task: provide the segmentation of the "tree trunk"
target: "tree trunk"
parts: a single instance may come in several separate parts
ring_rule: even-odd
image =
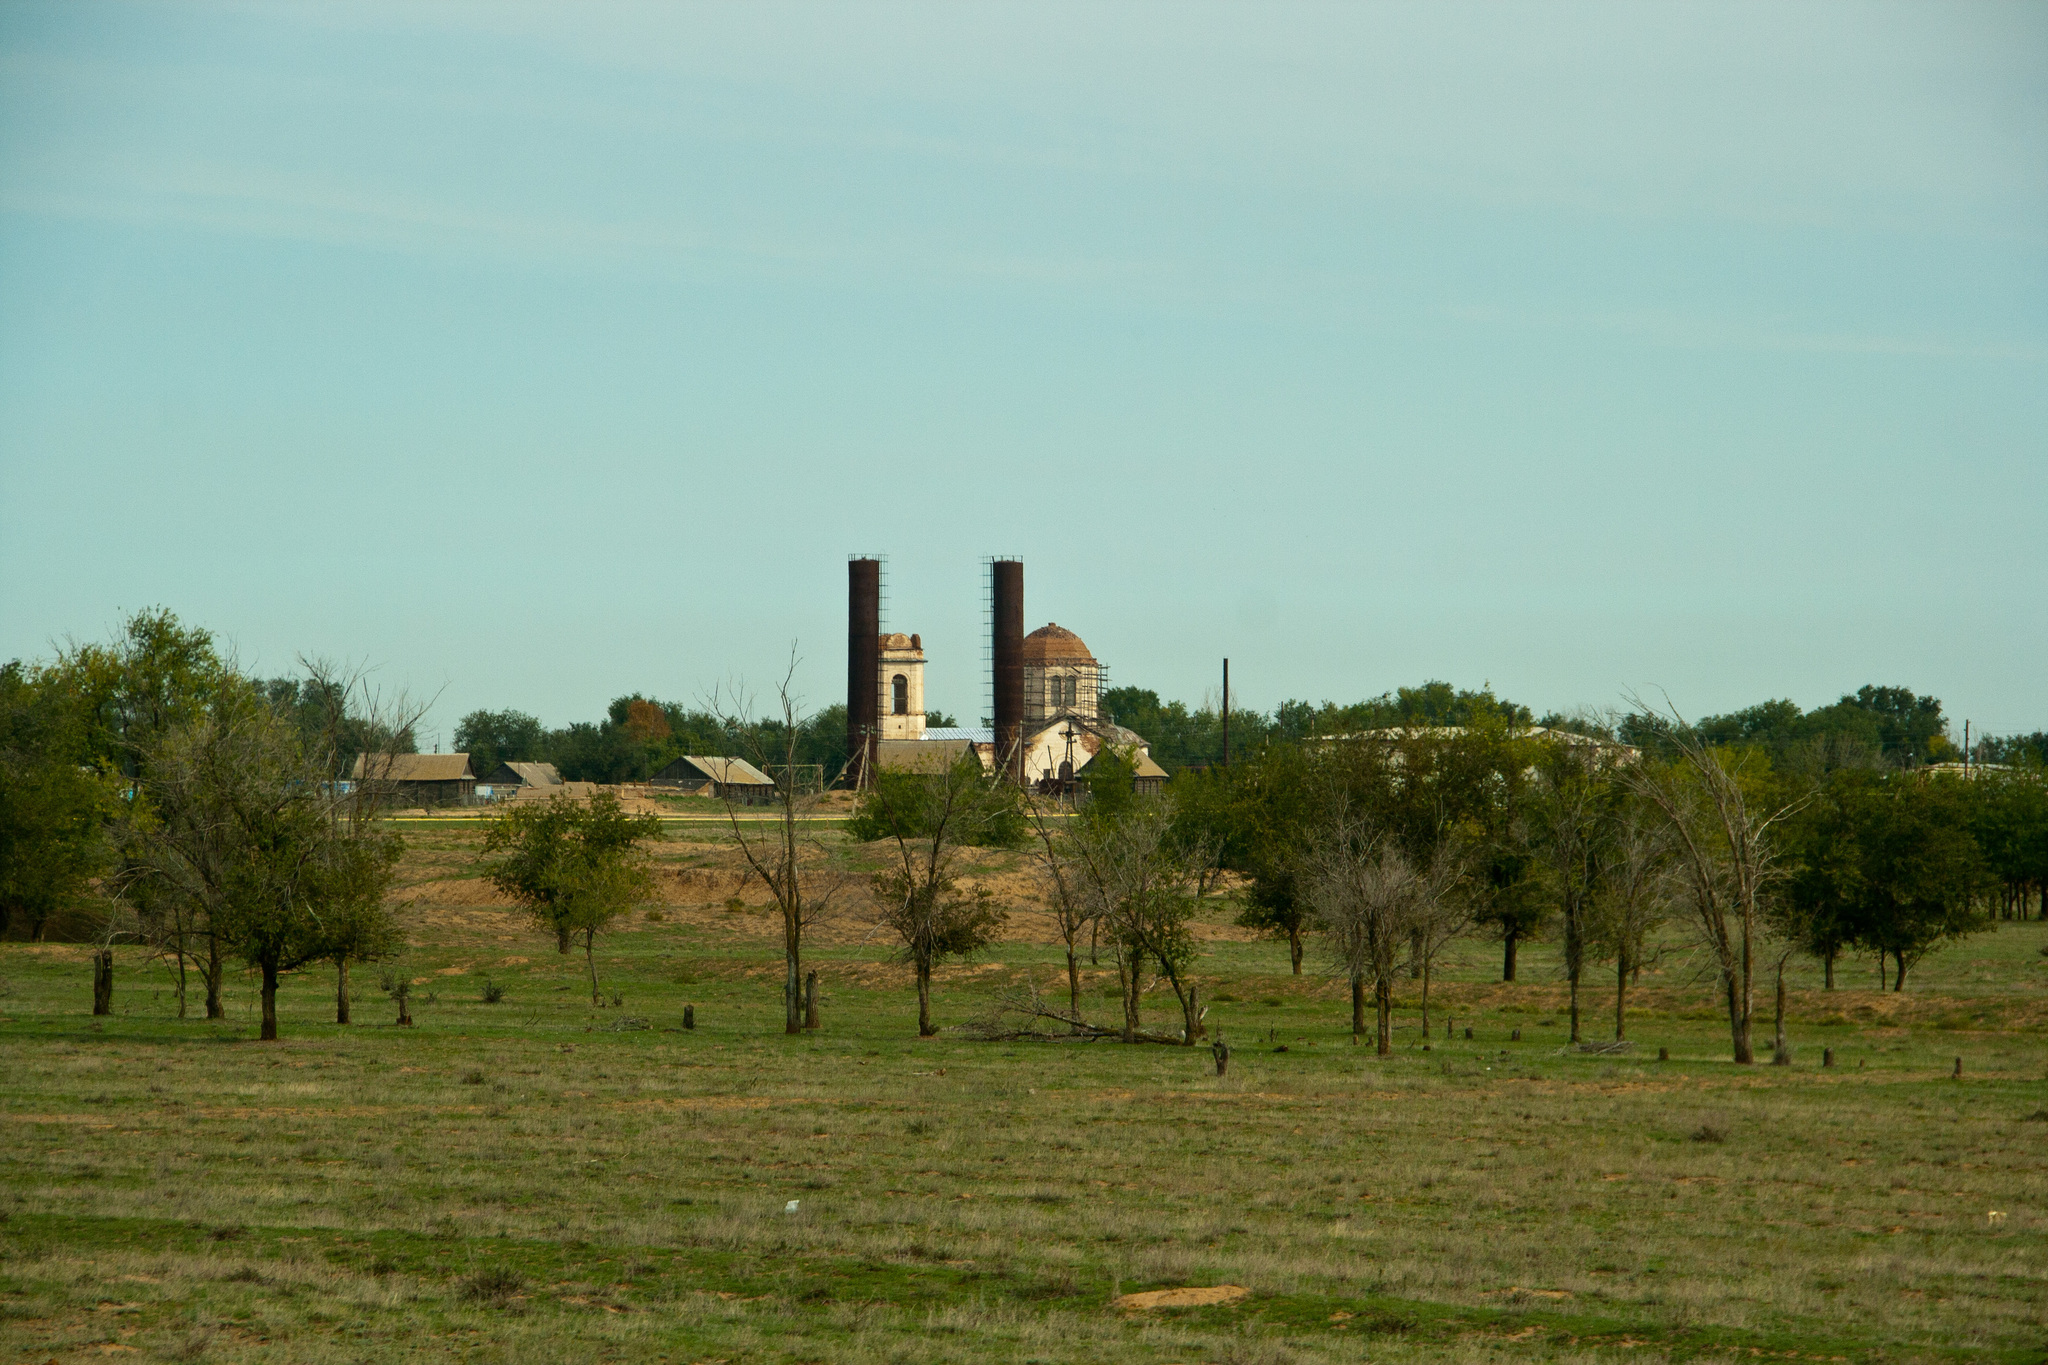
[[[222,993],[224,968],[218,939],[209,933],[208,957],[205,969],[206,1015],[208,1019],[223,1019],[225,1015]]]
[[[602,1004],[598,980],[594,964],[594,929],[585,931],[586,962],[590,980],[593,1005]]]
[[[1080,1018],[1080,990],[1078,978],[1078,956],[1073,943],[1069,940],[1066,954],[1070,993],[1070,1014],[1073,1020],[1071,1031],[1077,1033],[1081,1031]]]
[[[1724,973],[1724,982],[1727,998],[1727,1006],[1731,1027],[1734,1061],[1739,1064],[1755,1064],[1750,1035],[1750,1020],[1743,1008],[1744,1003],[1738,978],[1732,973]]]
[[[1391,982],[1381,979],[1375,982],[1375,994],[1377,1009],[1377,1055],[1384,1057],[1391,1055]]]
[[[571,951],[572,933],[570,926],[557,926],[558,952],[563,955],[567,955]]]
[[[1183,1045],[1193,1047],[1201,1028],[1197,986],[1191,982],[1186,988],[1181,1000],[1184,1017],[1184,1036]],[[1178,991],[1179,983],[1175,982]]]
[[[1785,1030],[1786,989],[1784,979],[1784,964],[1782,960],[1777,967],[1775,990],[1774,1045],[1773,1066],[1788,1066],[1791,1062],[1791,1055],[1788,1047]]]
[[[1630,969],[1627,950],[1623,948],[1617,956],[1617,990],[1615,1012],[1615,1040],[1620,1041],[1625,1040],[1625,999],[1628,986]]]
[[[397,1001],[399,1013],[397,1021],[398,1026],[409,1027],[413,1024],[409,1011],[409,993],[402,993],[397,996]]]
[[[1134,1044],[1141,1023],[1139,996],[1139,977],[1141,966],[1138,953],[1128,952],[1124,955],[1128,962],[1120,960],[1118,968],[1125,1015],[1123,1041]]]
[[[267,961],[262,965],[261,1013],[261,1040],[276,1040],[278,1036],[276,1008],[276,996],[279,972],[274,963]]]
[[[1352,978],[1352,1031],[1354,1043],[1365,1034],[1365,988],[1363,975],[1357,975]]]
[[[1432,964],[1429,955],[1424,955],[1421,960],[1421,1036],[1427,1041],[1431,1036],[1429,1009],[1429,992]]]
[[[915,965],[919,1019],[918,1026],[920,1039],[935,1036],[936,1030],[930,1019],[930,996],[931,964],[928,957],[918,959]]]
[[[1511,925],[1504,933],[1504,950],[1503,981],[1511,983],[1516,980],[1516,961],[1518,933]]]
[[[93,1004],[92,1015],[97,1016],[110,1016],[114,981],[114,970],[113,955],[110,949],[104,948],[94,956]]]
[[[1896,970],[1894,983],[1892,988],[1895,993],[1902,992],[1907,973],[1907,964],[1902,954],[1894,953],[1893,959]]]
[[[1574,908],[1566,913],[1565,934],[1566,963],[1568,980],[1570,1033],[1568,1041],[1575,1044],[1581,1041],[1581,1018],[1580,991],[1583,963],[1583,943],[1579,928],[1579,915]]]
[[[1289,937],[1292,974],[1298,976],[1302,974],[1302,968],[1304,947],[1300,927],[1296,925],[1289,928]]]
[[[182,1020],[187,1017],[187,962],[181,937],[175,956],[177,971],[177,985],[176,990],[178,1010],[178,1018]]]
[[[793,1036],[802,1032],[801,994],[800,910],[789,905],[786,891],[783,911],[785,934],[785,1034]]]
[[[349,960],[345,955],[337,958],[337,1004],[336,1015],[338,1024],[347,1025],[351,1023],[351,1006],[349,988]]]

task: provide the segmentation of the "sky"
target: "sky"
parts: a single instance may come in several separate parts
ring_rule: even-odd
[[[1075,629],[1120,682],[1200,702],[1228,656],[1238,704],[1357,699],[1430,678],[1493,688],[1542,712],[1658,695],[1695,717],[1779,696],[1819,706],[1866,682],[1908,686],[1993,734],[2048,729],[2048,4],[1175,4],[0,5],[0,657],[44,657],[154,604],[215,631],[249,671],[281,675],[311,655],[371,668],[381,686],[434,700],[424,739],[446,745],[467,711],[514,707],[560,726],[633,691],[688,702],[733,683],[768,694],[789,667],[810,708],[843,700],[846,557],[887,556],[887,628],[923,635],[929,703],[971,723],[984,715],[983,558],[1024,559],[1027,622]]]

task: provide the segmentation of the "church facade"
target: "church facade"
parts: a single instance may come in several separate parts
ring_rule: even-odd
[[[1106,671],[1076,633],[1050,622],[1024,638],[1022,650],[1024,701],[1024,776],[1027,783],[1048,792],[1065,790],[1106,747],[1122,750],[1134,758],[1139,789],[1158,791],[1167,774],[1149,757],[1149,745],[1139,734],[1101,718],[1100,703]],[[924,656],[919,635],[884,634],[879,637],[880,760],[884,767],[930,769],[925,746],[938,741],[965,752],[970,747],[991,772],[1000,764],[991,728],[930,729],[925,725]]]

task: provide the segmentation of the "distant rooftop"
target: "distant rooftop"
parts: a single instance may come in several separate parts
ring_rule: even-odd
[[[994,743],[994,731],[992,727],[928,727],[921,736],[923,741],[960,740],[990,744]]]

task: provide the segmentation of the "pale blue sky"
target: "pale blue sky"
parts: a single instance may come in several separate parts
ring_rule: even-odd
[[[1993,731],[2048,728],[2048,5],[768,5],[0,6],[0,658],[106,633],[124,610],[160,603],[220,632],[261,672],[287,671],[300,651],[376,663],[385,681],[433,694],[442,739],[469,708],[513,706],[563,724],[632,689],[687,700],[730,674],[767,681],[797,640],[815,705],[843,691],[845,556],[889,553],[892,627],[924,633],[933,705],[980,716],[980,557],[1025,557],[1028,619],[1076,628],[1124,681],[1199,700],[1227,653],[1245,703],[1356,698],[1429,677],[1494,686],[1543,710],[1660,687],[1693,715],[1783,694],[1813,706],[1867,681],[1913,686]]]

